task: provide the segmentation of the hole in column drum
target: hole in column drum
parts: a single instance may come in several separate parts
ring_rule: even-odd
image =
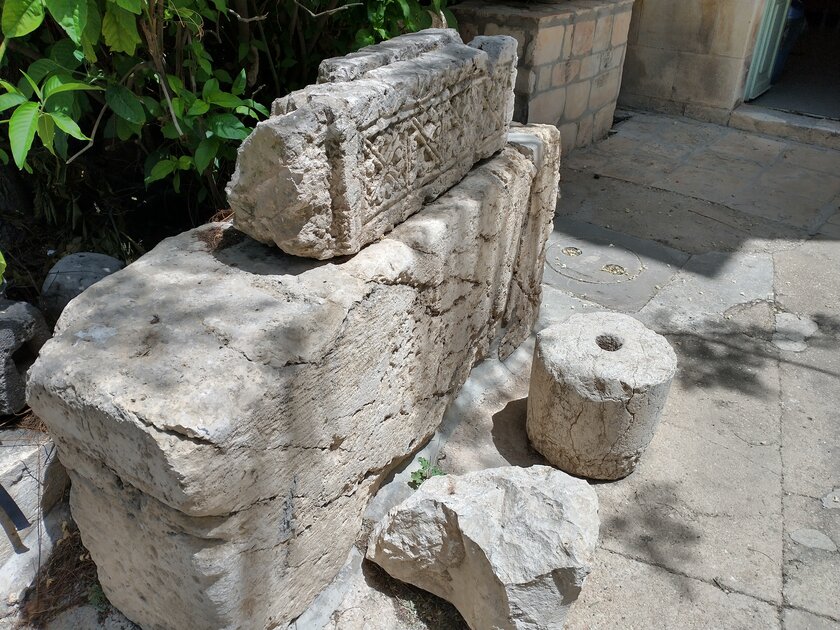
[[[596,344],[602,349],[610,352],[619,350],[623,345],[622,340],[615,336],[610,334],[602,334],[596,337]]]

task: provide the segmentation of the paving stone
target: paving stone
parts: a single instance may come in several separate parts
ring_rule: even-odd
[[[563,171],[563,193],[557,209],[560,214],[576,220],[594,224],[643,239],[655,241],[687,253],[746,250],[755,251],[772,251],[792,247],[808,233],[804,230],[760,218],[719,204],[608,177],[593,177],[592,172],[567,169]]]
[[[840,541],[840,512],[825,509],[819,499],[796,495],[786,495],[784,499],[784,517],[786,536],[784,542],[785,556],[784,570],[785,574],[784,593],[786,603],[819,615],[840,619],[840,591],[837,587],[837,577],[840,573],[840,553],[837,548]]]
[[[734,193],[743,187],[746,183],[742,175],[735,170],[712,170],[701,166],[692,162],[688,164],[676,167],[664,177],[653,182],[652,186],[689,196],[718,203],[731,204],[735,197]],[[756,171],[751,176],[755,175],[758,171],[757,167],[750,167]]]
[[[820,616],[801,610],[786,607],[783,611],[783,626],[784,630],[840,630],[840,621],[835,620]]]
[[[784,394],[782,398],[783,448],[785,455],[785,491],[816,497],[824,497],[832,488],[840,487],[840,435],[833,410],[840,408],[840,392],[837,383],[840,376],[840,361],[837,357],[837,347],[833,342],[831,348],[816,348],[813,342],[806,351],[796,354],[794,360],[783,360],[780,369],[780,376]]]
[[[715,154],[755,163],[761,165],[769,165],[777,161],[789,145],[783,141],[738,131],[732,131],[708,145],[708,150]]]
[[[664,628],[684,630],[702,630],[725,627],[729,630],[771,630],[781,628],[775,606],[735,593],[728,593],[713,584],[686,577],[601,549],[596,555],[595,566],[578,601],[572,609],[566,624],[566,630],[606,630],[618,627],[628,630],[647,630],[651,628]]]
[[[573,169],[645,185],[649,185],[670,171],[674,166],[673,159],[640,148],[636,153],[634,160],[611,157],[608,146],[604,148],[603,144],[574,152],[566,163],[566,167]],[[608,139],[604,142],[609,143],[613,139]]]
[[[620,483],[596,485],[601,505],[602,547],[709,582],[716,580],[732,590],[772,601],[781,601],[781,468],[778,419],[772,396],[777,396],[777,374],[771,358],[753,372],[755,381],[742,387],[728,377],[728,370],[721,367],[721,374],[695,372],[697,347],[686,343],[685,338],[672,337],[679,368],[658,430],[635,472]]]
[[[807,169],[827,174],[835,178],[840,170],[840,151],[796,143],[788,143],[782,154],[782,158],[792,170]]]
[[[782,350],[794,352],[802,352],[808,347],[807,340],[818,332],[819,328],[814,321],[807,317],[785,312],[778,312],[775,318],[776,329],[772,340],[775,345]]]
[[[771,254],[761,253],[724,253],[711,252],[691,257],[680,271],[639,313],[639,318],[654,330],[673,332],[698,331],[707,323],[722,320],[728,310],[740,304],[773,299],[773,266]]]

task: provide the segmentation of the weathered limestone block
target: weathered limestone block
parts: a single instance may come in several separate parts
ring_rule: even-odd
[[[18,302],[0,299],[0,415],[18,413],[25,405],[26,372],[34,361],[41,347],[50,336],[49,330],[40,312],[33,306],[25,302]]]
[[[529,468],[507,467],[428,479],[414,495],[390,511],[372,533],[366,556],[394,577],[428,591],[453,603],[472,629],[533,630],[561,628],[570,607],[581,591],[598,541],[598,500],[595,491],[585,482],[543,465]]]
[[[537,337],[529,391],[526,426],[531,444],[554,465],[571,474],[595,479],[612,480],[621,478],[631,473],[653,437],[676,370],[676,355],[665,338],[648,329],[636,319],[622,314],[603,312],[573,316],[563,323],[544,330]]]
[[[512,115],[516,54],[516,40],[503,36],[477,38],[467,47],[454,30],[439,30],[399,38],[363,50],[350,57],[322,62],[321,80],[330,82],[314,84],[274,102],[271,118],[260,123],[240,148],[236,170],[227,189],[237,228],[259,241],[276,245],[292,255],[323,259],[355,253],[387,232],[462,179],[477,161],[491,156],[504,146]]]
[[[227,225],[206,226],[164,241],[136,263],[91,287],[68,307],[31,373],[28,401],[50,427],[72,480],[71,507],[108,598],[130,618],[146,628],[263,628],[294,620],[340,568],[359,533],[364,507],[384,476],[435,431],[445,407],[474,365],[504,339],[512,346],[527,338],[533,321],[507,319],[508,314],[532,314],[539,293],[546,225],[551,223],[556,198],[559,133],[552,127],[534,127],[517,132],[530,135],[472,171],[462,182],[379,241],[349,259],[328,264],[292,257],[256,242]]]

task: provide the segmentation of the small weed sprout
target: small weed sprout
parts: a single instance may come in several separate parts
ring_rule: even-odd
[[[96,609],[99,613],[103,613],[109,609],[110,604],[99,583],[98,582],[90,586],[88,593],[88,603]]]
[[[437,465],[433,465],[427,458],[419,457],[420,468],[411,473],[411,480],[409,483],[413,488],[417,489],[425,481],[435,476],[440,476],[445,475],[444,471],[440,469]]]

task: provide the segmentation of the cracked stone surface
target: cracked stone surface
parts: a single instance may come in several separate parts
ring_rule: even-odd
[[[258,241],[275,245],[293,255],[322,259],[351,254],[377,239],[462,179],[477,161],[488,158],[504,147],[513,112],[517,41],[507,36],[477,37],[466,46],[453,29],[431,29],[362,49],[350,57],[322,61],[319,82],[277,100],[272,107],[272,117],[259,123],[239,149],[236,169],[227,190],[237,227]]]
[[[132,620],[147,628],[261,627],[283,625],[296,618],[339,570],[360,531],[363,510],[384,477],[435,432],[447,405],[475,363],[492,354],[507,356],[529,335],[539,301],[545,244],[557,193],[559,132],[551,126],[519,127],[502,153],[474,169],[462,182],[395,229],[388,237],[341,262],[323,263],[287,256],[223,224],[208,225],[167,240],[134,264],[94,285],[68,307],[30,374],[29,403],[49,427],[72,479],[71,508],[109,600]]]
[[[526,427],[529,439],[534,448],[560,469],[577,476],[605,480],[619,479],[631,473],[653,437],[676,370],[676,355],[665,338],[648,329],[634,318],[621,314],[600,312],[574,315],[563,323],[543,330],[538,334],[530,382]]]
[[[388,512],[372,532],[366,556],[393,576],[431,592],[453,603],[472,628],[537,630],[562,627],[570,607],[582,590],[598,540],[598,497],[587,483],[547,466],[524,468],[507,466],[464,474],[429,478],[413,495]]]

